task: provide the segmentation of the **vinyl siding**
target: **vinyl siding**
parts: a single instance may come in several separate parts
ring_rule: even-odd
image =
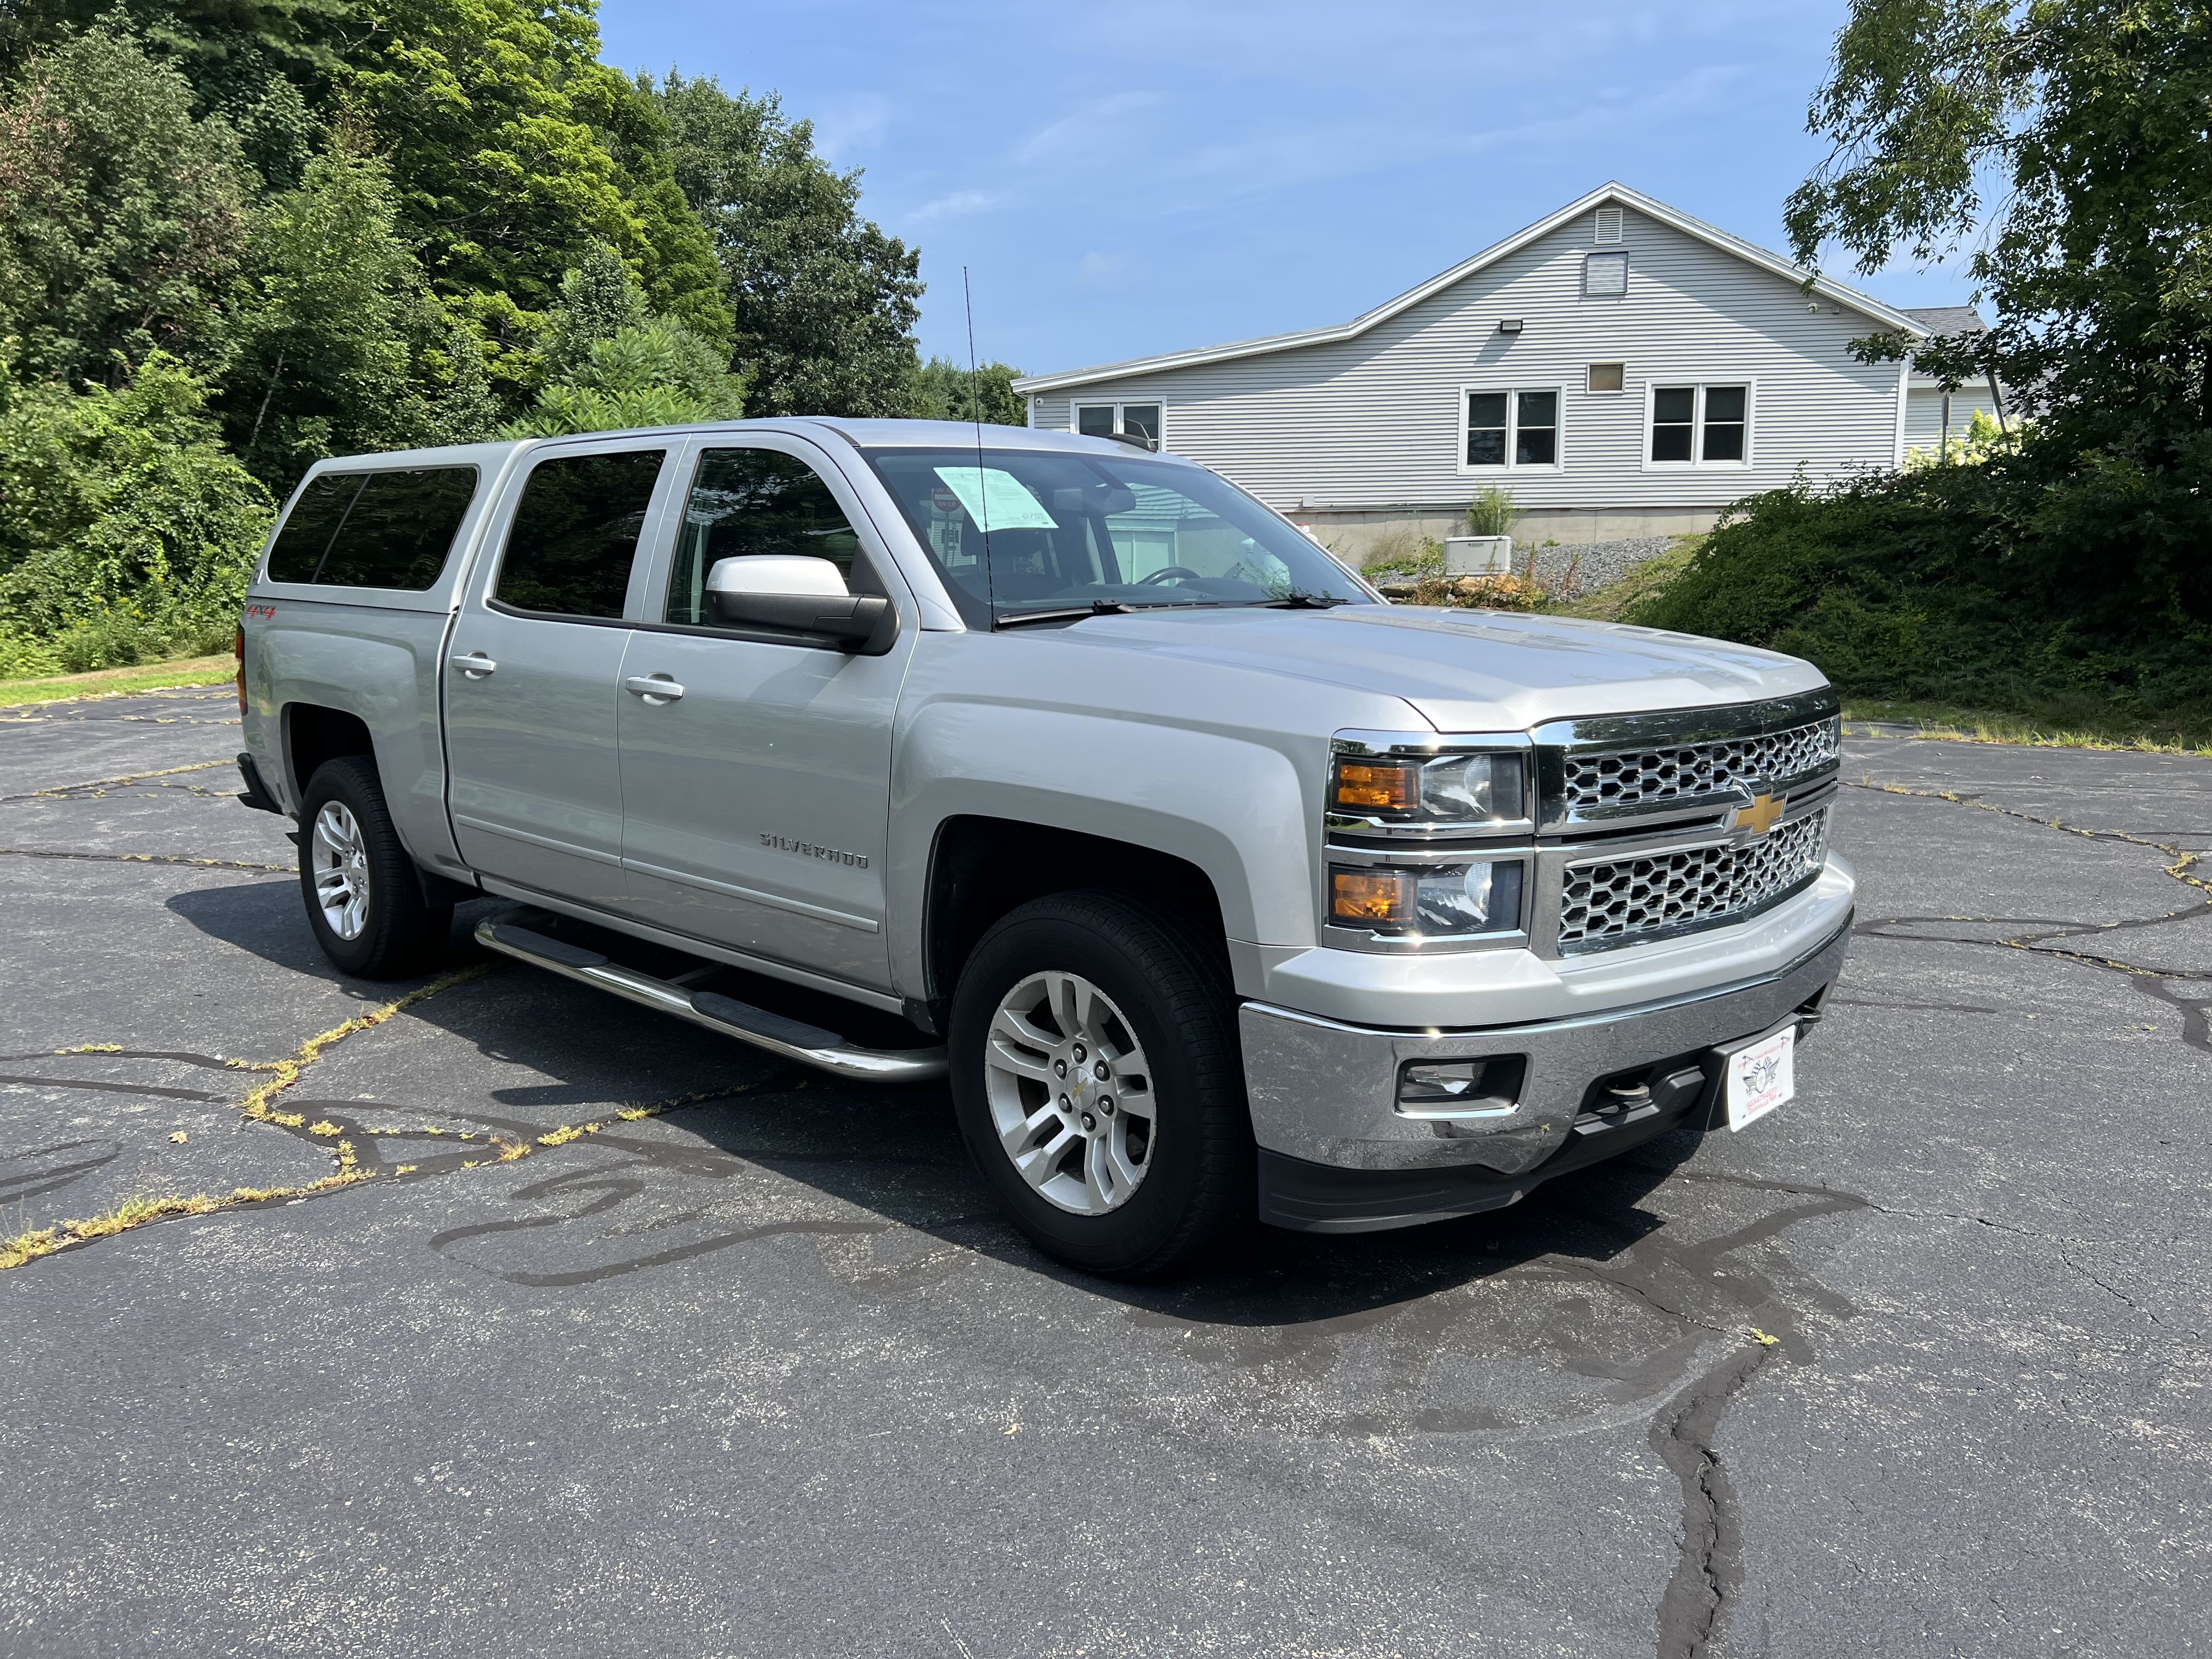
[[[1034,426],[1069,430],[1076,403],[1158,401],[1164,405],[1164,447],[1211,465],[1278,507],[1454,507],[1486,482],[1506,483],[1523,507],[1716,507],[1789,482],[1802,466],[1815,482],[1864,465],[1893,465],[1899,441],[1899,367],[1853,362],[1847,343],[1877,329],[1869,319],[1823,299],[1815,312],[1796,284],[1629,210],[1620,248],[1630,254],[1629,291],[1620,298],[1583,295],[1583,258],[1595,248],[1593,216],[1578,218],[1353,338],[1043,393],[1031,399]],[[1755,382],[1751,466],[1652,469],[1644,465],[1648,387],[1694,382]],[[1460,470],[1462,386],[1498,389],[1563,386],[1560,471]],[[1592,394],[1583,390],[1589,362],[1625,362],[1625,391]],[[1524,319],[1518,337],[1498,333],[1500,319]]]
[[[1936,387],[1913,386],[1908,390],[1905,426],[1905,446],[1937,453],[1942,442],[1943,393]],[[1951,428],[1954,442],[1964,437],[1975,410],[1993,416],[1996,408],[1988,388],[1964,386],[1951,394]]]

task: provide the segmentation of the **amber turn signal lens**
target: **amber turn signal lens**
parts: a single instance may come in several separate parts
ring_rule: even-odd
[[[1415,884],[1413,877],[1402,872],[1334,869],[1331,871],[1331,920],[1340,923],[1402,926],[1411,923],[1414,911]]]
[[[1339,763],[1334,778],[1334,803],[1339,808],[1393,811],[1402,811],[1415,805],[1415,774],[1413,766],[1401,763],[1370,763],[1346,760]]]

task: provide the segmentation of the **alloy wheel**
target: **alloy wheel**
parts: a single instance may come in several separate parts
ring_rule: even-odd
[[[984,1057],[986,1096],[1001,1148],[1024,1180],[1048,1202],[1074,1215],[1101,1216],[1128,1202],[1150,1167],[1156,1136],[1156,1104],[1149,1066],[1127,1019],[1098,987],[1080,974],[1048,970],[1026,975],[1003,996],[992,1020]]]

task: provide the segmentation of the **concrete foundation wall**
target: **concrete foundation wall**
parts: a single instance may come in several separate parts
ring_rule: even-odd
[[[1411,507],[1366,509],[1303,508],[1285,514],[1328,547],[1361,563],[1412,552],[1420,540],[1466,533],[1463,509]],[[1657,507],[1638,508],[1540,508],[1525,511],[1512,526],[1516,546],[1525,548],[1554,543],[1567,548],[1702,532],[1711,528],[1719,511],[1712,507]]]

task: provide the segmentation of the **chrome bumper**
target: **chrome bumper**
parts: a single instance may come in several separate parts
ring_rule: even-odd
[[[1678,998],[1562,1020],[1460,1030],[1406,1031],[1354,1026],[1258,1002],[1242,1005],[1240,1028],[1254,1131],[1263,1151],[1337,1169],[1376,1171],[1439,1170],[1480,1166],[1509,1178],[1533,1170],[1560,1150],[1597,1080],[1693,1054],[1766,1030],[1816,998],[1838,975],[1847,950],[1849,918],[1824,942],[1775,974]],[[1519,1097],[1510,1112],[1410,1117],[1397,1110],[1398,1076],[1406,1063],[1513,1054],[1527,1056],[1527,1069]]]

